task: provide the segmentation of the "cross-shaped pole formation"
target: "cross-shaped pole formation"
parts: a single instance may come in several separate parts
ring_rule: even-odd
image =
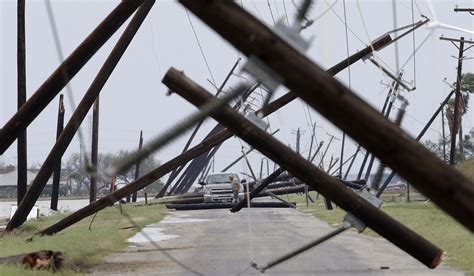
[[[454,113],[451,133],[450,150],[450,157],[449,161],[450,165],[456,165],[456,137],[461,127],[462,118],[462,114],[460,113],[462,97],[461,93],[462,77],[462,72],[463,56],[465,51],[471,47],[464,49],[464,44],[470,44],[474,43],[473,41],[466,41],[463,36],[459,39],[440,37],[440,40],[448,41],[452,42],[459,50],[458,59],[458,64],[457,69],[455,94]],[[458,46],[453,42],[458,42],[460,46]],[[462,137],[460,137],[460,143],[461,141]]]

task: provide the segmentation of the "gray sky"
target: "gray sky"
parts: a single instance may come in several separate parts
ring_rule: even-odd
[[[160,82],[167,69],[174,66],[208,89],[213,89],[207,80],[211,78],[203,60],[184,9],[180,4],[173,1],[158,0],[101,93],[99,148],[100,152],[112,152],[122,149],[133,149],[137,148],[139,131],[143,129],[145,141],[165,130],[196,109],[177,95],[165,96],[167,88]],[[465,36],[468,40],[472,35],[440,29],[434,31],[431,37],[416,54],[416,76],[415,80],[413,60],[406,65],[404,79],[416,82],[416,91],[404,93],[410,104],[402,126],[414,137],[450,90],[442,81],[445,76],[451,84],[455,78],[457,49],[450,43],[437,39],[442,34],[448,37]],[[26,15],[27,71],[27,92],[30,97],[59,64],[44,3],[44,1],[27,1]],[[64,53],[68,56],[119,1],[77,1],[52,1],[53,8]],[[4,125],[16,110],[16,1],[0,0],[1,47],[0,125]],[[307,55],[323,68],[328,68],[346,57],[345,26],[338,17],[344,18],[343,1],[340,0],[327,12],[303,32],[303,36],[315,38]],[[351,54],[364,47],[367,42],[394,28],[392,1],[358,1],[347,0],[346,7],[348,24],[353,33],[349,32],[349,50]],[[310,135],[310,121],[316,121],[321,127],[317,129],[318,139],[328,140],[327,132],[341,137],[341,132],[317,113],[300,101],[295,101],[270,117],[272,130],[281,129],[276,137],[286,144],[294,144],[295,136],[291,132],[299,127],[305,131],[301,141],[302,151],[308,150]],[[191,18],[214,78],[220,84],[240,53],[191,14]],[[28,128],[28,145],[29,163],[42,163],[55,141],[58,96]],[[381,82],[388,84],[391,80],[370,63],[359,62],[350,68],[352,90],[379,109],[388,90]],[[123,26],[71,82],[75,100],[78,103],[124,28]],[[440,22],[474,30],[474,17],[466,13],[453,13],[454,4],[464,7],[472,6],[472,1],[432,1]],[[238,139],[232,138],[224,145],[216,156],[216,170],[221,169],[240,154],[241,146]],[[242,6],[269,24],[273,23],[267,0],[243,0]],[[285,17],[285,8],[291,21],[295,10],[292,1],[269,0],[274,19]],[[164,162],[180,153],[189,133],[156,154],[156,158]],[[412,24],[411,1],[397,1],[397,26]],[[413,51],[413,38],[411,34],[399,42],[399,64],[403,63]],[[394,44],[380,52],[379,57],[392,68],[396,67]],[[309,18],[317,18],[333,1],[316,1]],[[420,12],[431,17],[426,2],[418,0],[414,12],[415,21],[420,20]],[[0,158],[7,163],[16,164],[16,143]],[[436,139],[441,132],[441,123],[439,118],[427,133],[426,138]],[[472,108],[464,118],[464,130],[472,129],[474,120],[474,113]],[[415,34],[416,46],[430,32],[423,26]],[[209,118],[198,136],[203,137],[216,123]],[[464,72],[474,72],[474,60],[466,60],[463,66]],[[348,69],[335,76],[349,86]],[[79,144],[76,138],[65,155],[79,151]],[[339,156],[340,141],[335,141],[329,153]],[[355,151],[355,145],[350,139],[345,151],[347,157]],[[90,134],[90,119],[86,119],[82,129],[87,138]],[[71,103],[66,95],[66,121],[72,113]],[[251,154],[252,163],[257,167],[262,156],[258,154]],[[229,83],[235,84],[242,79],[234,75]],[[245,171],[243,164],[238,164],[235,171]],[[470,50],[465,55],[474,57],[474,51]],[[282,88],[279,95],[287,90]],[[365,20],[366,30],[361,19]]]

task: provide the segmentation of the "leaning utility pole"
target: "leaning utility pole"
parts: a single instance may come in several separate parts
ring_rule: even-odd
[[[91,164],[96,170],[98,166],[98,145],[99,133],[98,135],[99,129],[99,96],[97,96],[95,101],[93,105],[93,111],[92,128],[91,159]],[[95,201],[97,196],[97,179],[95,175],[96,174],[92,174],[90,180],[90,203]]]
[[[55,166],[54,170],[53,179],[52,191],[51,198],[50,208],[57,211],[59,194],[60,179],[61,171],[61,158],[59,158],[59,160]],[[65,110],[63,100],[63,94],[61,94],[59,100],[58,114],[57,127],[56,140],[57,142],[63,130]]]
[[[27,216],[36,202],[45,186],[47,181],[51,175],[54,166],[62,155],[63,155],[88,111],[110,76],[144,20],[154,3],[154,0],[145,0],[143,4],[140,6],[115,46],[104,63],[91,85],[71,117],[65,129],[53,147],[34,180],[7,226],[5,230],[10,231],[19,226],[25,221]]]
[[[19,111],[24,104],[26,101],[26,69],[25,22],[25,0],[18,0],[17,7],[17,87],[17,106]],[[17,203],[19,205],[27,190],[27,132],[25,127],[23,130],[19,132],[17,142]]]
[[[182,4],[232,44],[245,55],[255,58],[264,63],[266,68],[282,78],[282,83],[343,131],[397,172],[437,205],[470,230],[474,232],[474,205],[470,203],[474,197],[474,183],[455,169],[447,166],[432,153],[391,122],[385,118],[376,110],[305,56],[302,52],[297,50],[233,1],[205,1],[179,0]]]
[[[380,210],[334,178],[328,175],[301,156],[235,111],[228,107],[224,107],[210,116],[232,131],[242,139],[253,146],[260,152],[276,162],[283,168],[299,179],[306,183],[342,208],[351,213],[376,232],[430,268],[434,268],[440,263],[442,251],[421,236],[412,231]],[[217,100],[211,94],[175,69],[171,68],[164,77],[163,81],[169,88],[193,104],[199,107]]]

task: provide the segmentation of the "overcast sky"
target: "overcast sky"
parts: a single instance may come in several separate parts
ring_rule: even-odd
[[[191,14],[191,19],[209,65],[212,78],[205,64],[184,8],[178,2],[158,0],[101,93],[99,152],[113,152],[123,149],[133,150],[137,147],[140,129],[144,131],[145,141],[159,134],[196,109],[177,95],[165,96],[167,89],[160,81],[171,66],[183,71],[194,80],[211,91],[216,91],[208,81],[214,79],[219,85],[239,56],[239,52]],[[433,30],[429,39],[416,54],[416,64],[411,60],[405,67],[404,79],[417,85],[415,91],[402,93],[410,102],[402,127],[414,137],[450,90],[441,80],[446,77],[451,84],[455,80],[458,51],[452,44],[438,39],[440,35],[458,38],[462,35],[469,39],[473,35],[447,30]],[[27,92],[30,97],[59,64],[44,3],[39,1],[27,1],[26,12],[27,78]],[[346,57],[346,46],[343,1],[335,1],[333,10],[326,10],[334,1],[317,1],[308,18],[319,18],[312,26],[303,31],[303,36],[315,38],[307,55],[323,68],[328,68]],[[67,57],[120,1],[63,1],[51,1],[63,50]],[[16,110],[16,1],[0,0],[1,18],[0,64],[1,68],[0,103],[0,125],[4,125]],[[368,42],[394,28],[392,1],[348,1],[346,7],[349,32],[348,46],[351,54],[364,47]],[[297,99],[270,117],[271,129],[281,129],[276,137],[285,143],[294,145],[295,137],[293,133],[299,126],[303,131],[301,145],[303,153],[308,150],[310,134],[310,122],[317,122],[317,140],[328,140],[327,132],[341,138],[341,132],[316,112]],[[349,70],[342,71],[336,77],[379,110],[388,90],[390,79],[372,64],[360,61],[350,67],[351,79],[349,84]],[[43,162],[55,141],[58,95],[28,128],[28,160],[30,164]],[[124,28],[125,24],[72,80],[71,85],[76,104],[84,94]],[[271,26],[274,20],[288,16],[291,22],[295,9],[292,1],[272,0],[245,0],[240,3],[253,14]],[[453,13],[454,4],[464,7],[472,6],[472,1],[432,1],[439,21],[474,31],[474,17],[466,13]],[[241,145],[239,139],[231,138],[216,155],[216,170],[221,169],[241,153]],[[156,158],[164,162],[180,153],[187,139],[188,134],[156,153]],[[412,23],[411,1],[396,1],[397,27]],[[399,64],[403,64],[413,51],[413,35],[402,38],[399,44]],[[396,69],[395,47],[392,45],[380,51],[378,55],[391,69]],[[420,13],[432,18],[426,2],[418,0],[413,10],[415,21],[421,20]],[[0,157],[5,163],[16,164],[16,143]],[[441,132],[441,122],[439,118],[427,133],[426,138],[437,139]],[[473,127],[474,113],[472,108],[462,121],[465,132]],[[415,32],[415,45],[419,44],[431,31],[423,27]],[[197,142],[215,125],[215,121],[208,119],[198,136]],[[91,118],[86,118],[82,130],[89,144]],[[334,141],[328,155],[339,156],[340,141]],[[464,72],[474,72],[474,60],[466,60],[463,66]],[[67,151],[66,156],[79,151],[79,144],[76,138]],[[347,157],[354,152],[356,145],[350,139],[345,150]],[[72,113],[71,102],[66,94],[66,121]],[[255,153],[249,156],[257,168],[262,156]],[[243,79],[234,75],[229,82],[234,85]],[[246,171],[242,163],[234,167],[237,172]],[[470,50],[465,55],[474,57],[474,51]],[[278,95],[287,91],[282,87]],[[243,58],[240,67],[246,62]]]

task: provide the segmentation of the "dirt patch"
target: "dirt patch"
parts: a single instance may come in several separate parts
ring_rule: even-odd
[[[101,264],[94,267],[93,271],[94,273],[119,272],[123,273],[126,272],[130,272],[138,270],[143,270],[147,268],[159,268],[163,269],[165,267],[170,267],[169,263],[165,262],[157,261],[152,262],[140,261],[136,261],[132,262],[106,262]]]

